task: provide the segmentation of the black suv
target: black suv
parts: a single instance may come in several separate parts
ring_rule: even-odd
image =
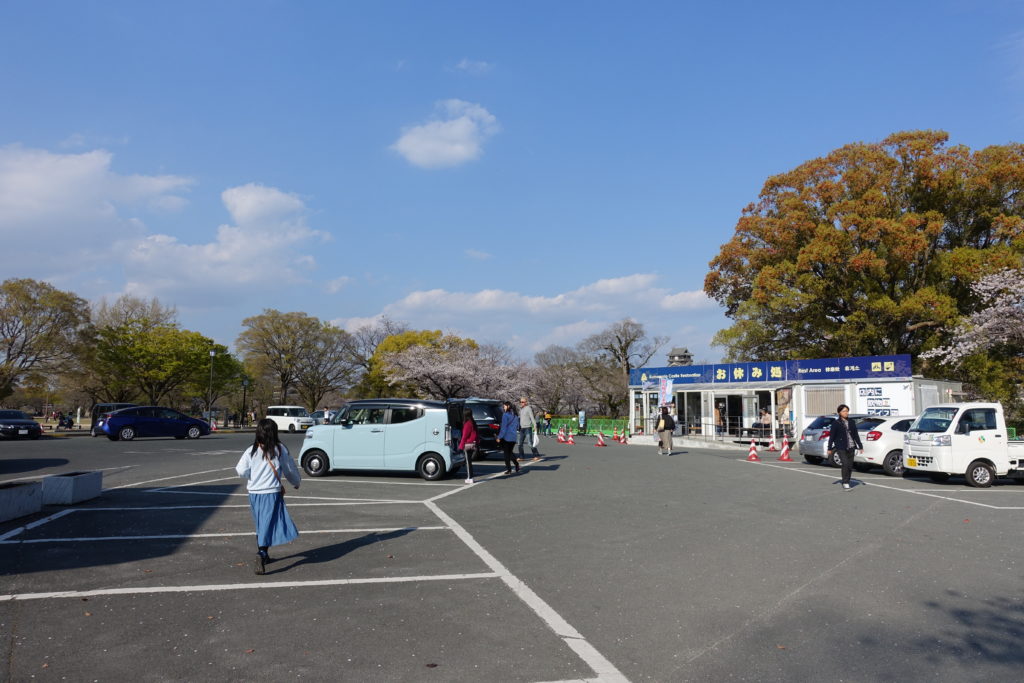
[[[461,433],[462,417],[463,410],[468,407],[471,411],[477,429],[479,444],[478,453],[474,461],[487,458],[486,450],[498,450],[497,436],[501,423],[502,413],[502,402],[497,399],[472,398],[449,399],[449,423],[454,431]]]

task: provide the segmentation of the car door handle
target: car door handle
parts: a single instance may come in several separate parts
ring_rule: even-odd
[[[381,432],[385,431],[381,428],[374,428],[376,429],[371,429],[371,432]]]

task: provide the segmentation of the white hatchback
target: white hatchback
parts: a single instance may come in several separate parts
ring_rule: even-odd
[[[903,452],[905,435],[916,418],[912,416],[873,416],[869,419],[877,422],[872,426],[864,428],[859,426],[858,429],[864,448],[863,452],[856,452],[854,459],[855,467],[860,471],[866,471],[874,467],[881,467],[888,476],[902,476],[904,471]]]

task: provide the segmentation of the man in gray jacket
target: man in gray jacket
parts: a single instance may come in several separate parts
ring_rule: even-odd
[[[530,445],[534,461],[540,460],[540,455],[537,449],[533,444],[533,434],[537,427],[537,421],[531,406],[529,405],[526,397],[521,397],[519,402],[520,406],[519,413],[519,418],[520,424],[517,441],[518,445],[518,451],[520,458],[524,457],[524,441]]]

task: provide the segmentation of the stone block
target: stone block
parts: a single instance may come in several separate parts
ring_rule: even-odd
[[[47,477],[42,480],[42,503],[47,504],[68,505],[98,497],[102,490],[102,471],[87,471],[85,472],[73,472],[55,475]]]
[[[0,483],[0,522],[6,521],[38,512],[42,509],[42,486],[40,482],[16,482]]]

